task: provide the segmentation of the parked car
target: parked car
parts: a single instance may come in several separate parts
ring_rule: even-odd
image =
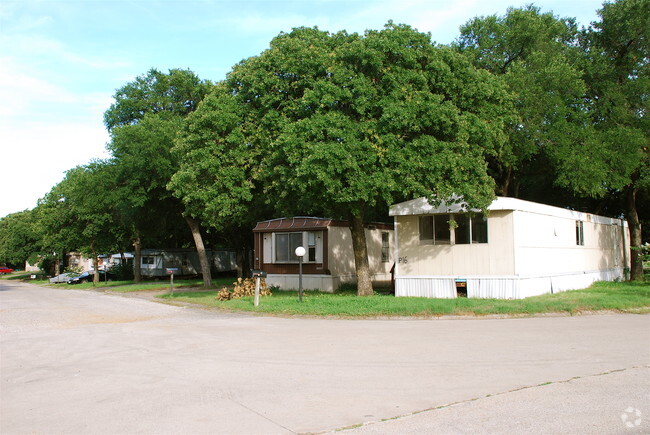
[[[2,266],[1,268],[0,266],[0,274],[5,274],[13,272],[14,270],[10,268]]]
[[[50,284],[51,283],[67,283],[69,280],[74,278],[80,275],[79,273],[69,272],[67,273],[63,273],[49,279]]]
[[[72,278],[67,281],[68,284],[77,284],[87,282],[92,282],[94,278],[94,271],[87,271],[76,277]],[[100,282],[107,281],[111,281],[114,279],[114,275],[108,271],[108,273],[100,269],[99,274],[99,278]]]

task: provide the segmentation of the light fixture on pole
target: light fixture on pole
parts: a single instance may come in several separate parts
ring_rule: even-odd
[[[299,302],[302,302],[302,266],[303,256],[305,255],[306,251],[304,247],[300,246],[295,249],[295,255],[298,257],[299,261]]]

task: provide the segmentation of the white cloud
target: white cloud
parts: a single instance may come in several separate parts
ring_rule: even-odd
[[[65,171],[96,158],[108,157],[104,147],[109,138],[102,123],[102,113],[111,103],[110,95],[93,92],[89,93],[74,92],[35,76],[11,59],[3,58],[0,62],[0,143],[2,147],[1,159],[3,166],[0,172],[0,185],[3,192],[3,199],[0,203],[0,216],[36,206],[36,201],[62,179]]]
[[[86,164],[93,159],[109,157],[104,149],[109,136],[99,121],[95,126],[87,123],[45,123],[35,120],[8,125],[4,124],[0,130],[0,141],[3,145],[2,155],[3,169],[0,173],[0,186],[2,186],[3,199],[0,203],[0,217],[10,213],[34,207],[38,199],[42,197],[56,184],[64,178],[64,172],[78,165]]]

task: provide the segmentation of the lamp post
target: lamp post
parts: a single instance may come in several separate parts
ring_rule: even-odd
[[[299,302],[303,303],[302,302],[302,266],[303,256],[305,255],[306,251],[304,247],[300,246],[295,249],[295,253],[296,255],[299,259]]]

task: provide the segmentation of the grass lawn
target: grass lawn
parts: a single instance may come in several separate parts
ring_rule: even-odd
[[[92,283],[85,283],[70,285],[63,283],[47,285],[54,288],[79,289],[104,288],[114,292],[125,292],[148,291],[169,289],[169,279],[155,281],[147,281],[139,283],[135,283],[132,281],[110,281],[106,282],[102,281],[94,287]],[[204,282],[200,279],[174,279],[174,290],[191,287],[201,287]],[[231,277],[213,278],[213,286],[220,287],[232,285],[236,278]]]
[[[159,296],[165,300],[187,302],[228,310],[257,312],[284,315],[336,316],[347,317],[403,316],[426,317],[445,315],[530,315],[542,313],[566,313],[575,314],[587,311],[610,310],[621,312],[650,313],[650,282],[625,282],[621,283],[607,282],[598,282],[588,289],[571,291],[516,300],[480,299],[459,298],[455,299],[440,299],[405,297],[398,298],[386,293],[379,293],[372,297],[357,297],[355,291],[345,291],[333,294],[310,291],[304,292],[302,304],[298,302],[298,295],[296,291],[276,291],[271,297],[261,297],[259,307],[254,307],[252,297],[222,301],[216,300],[216,292],[179,292],[172,295]]]

